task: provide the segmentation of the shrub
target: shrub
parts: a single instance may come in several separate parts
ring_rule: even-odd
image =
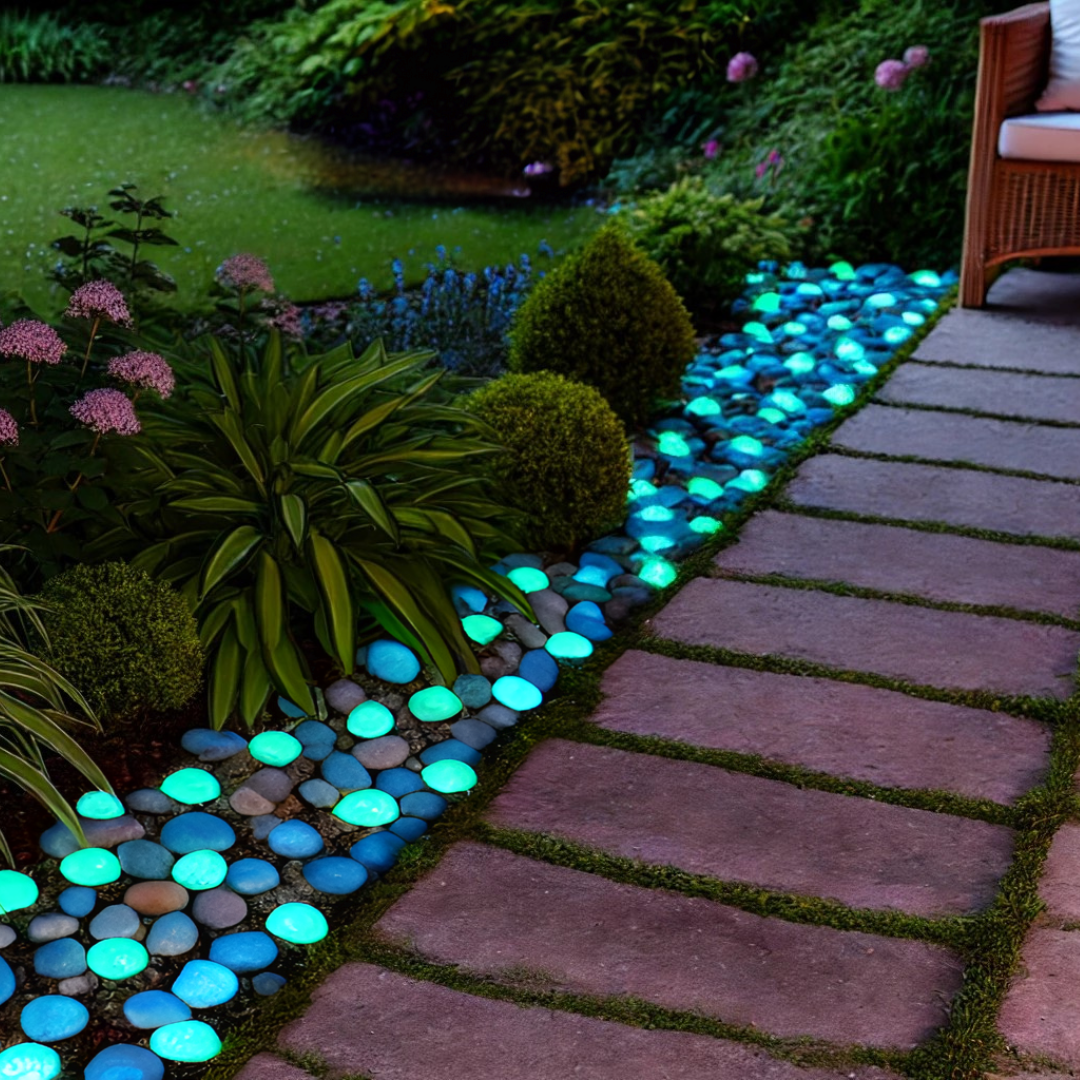
[[[510,370],[525,373],[547,369],[596,387],[626,423],[641,425],[648,421],[657,398],[677,396],[682,372],[695,355],[694,329],[684,304],[657,264],[636,248],[617,226],[609,226],[597,233],[581,251],[569,257],[537,286],[521,309],[511,333]]]
[[[24,14],[9,10],[0,12],[0,82],[68,82],[85,80],[102,71],[109,60],[110,49],[98,26],[86,23],[70,27],[51,12],[29,13]]]
[[[507,451],[497,460],[498,475],[514,503],[529,516],[530,535],[540,547],[567,551],[617,526],[622,519],[631,472],[631,462],[625,433],[617,416],[597,390],[548,371],[526,374],[508,374],[472,394],[471,408],[492,427]]]
[[[44,620],[50,639],[50,659],[60,672],[81,690],[104,720],[127,721],[146,711],[179,708],[188,702],[201,685],[204,657],[194,618],[185,599],[174,588],[120,561],[95,565],[78,565],[46,581],[39,598],[48,607]]]
[[[708,190],[700,177],[687,177],[674,183],[667,191],[644,198],[622,217],[634,241],[657,262],[694,314],[714,315],[728,308],[744,289],[746,271],[762,260],[785,260],[791,257],[791,248],[782,219],[762,213],[763,199],[739,202],[731,194],[719,195]]]

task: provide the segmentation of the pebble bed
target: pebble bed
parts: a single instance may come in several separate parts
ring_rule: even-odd
[[[322,689],[320,717],[309,717],[281,698],[282,729],[247,737],[197,728],[185,733],[176,769],[157,788],[133,791],[121,802],[107,793],[87,793],[77,806],[90,847],[81,850],[69,829],[57,823],[40,838],[46,857],[36,877],[3,869],[0,879],[0,1016],[21,1028],[21,1039],[0,1052],[0,1077],[50,1080],[61,1075],[64,1043],[87,1029],[93,1007],[114,1037],[84,1066],[84,1080],[163,1080],[166,1064],[208,1061],[221,1050],[213,1012],[280,991],[286,979],[273,970],[286,954],[322,939],[338,902],[393,867],[405,845],[420,838],[453,801],[469,792],[485,748],[554,690],[561,664],[578,664],[613,633],[612,628],[676,577],[676,564],[722,528],[724,516],[766,485],[793,447],[847,403],[937,307],[956,276],[838,263],[825,270],[761,265],[737,306],[750,321],[702,350],[683,376],[684,405],[658,421],[637,444],[624,528],[593,543],[574,564],[518,553],[496,565],[530,597],[537,623],[469,586],[454,587],[454,603],[478,654],[481,674],[461,675],[451,687],[432,685],[414,652],[394,640],[376,641],[358,652],[358,673]]]

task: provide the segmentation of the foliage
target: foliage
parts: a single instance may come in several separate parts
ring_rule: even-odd
[[[79,564],[47,580],[39,597],[46,609],[43,619],[50,643],[47,655],[54,666],[82,692],[101,719],[115,723],[133,719],[150,710],[158,711],[179,708],[188,702],[201,686],[204,657],[195,622],[186,600],[172,586],[120,561],[93,565]]]
[[[48,638],[41,616],[41,606],[22,596],[7,569],[0,565],[0,776],[38,801],[81,838],[83,833],[73,808],[50,780],[44,762],[45,753],[55,753],[79,770],[94,788],[112,791],[107,779],[68,730],[77,724],[97,730],[98,724],[86,700],[65,678],[32,650],[29,642],[40,642],[48,649]],[[11,864],[13,856],[0,829],[0,855]],[[0,554],[11,556],[12,548],[0,548]]]
[[[728,307],[743,292],[746,270],[763,260],[787,260],[792,253],[784,222],[776,216],[762,214],[762,199],[740,202],[730,195],[717,195],[707,189],[700,177],[684,177],[664,192],[645,197],[622,216],[633,240],[657,263],[694,313],[714,314]]]
[[[511,335],[510,370],[524,373],[548,369],[597,388],[627,424],[645,424],[658,398],[677,396],[682,372],[695,355],[694,333],[689,314],[658,265],[635,247],[618,226],[609,226],[598,232],[580,252],[570,256],[538,285],[521,309]]]
[[[75,82],[87,80],[104,70],[109,58],[109,47],[98,26],[83,22],[72,25],[62,21],[52,12],[19,12],[12,10],[0,11],[0,82]]]
[[[341,671],[352,672],[361,617],[361,636],[387,632],[413,646],[448,679],[478,665],[448,594],[454,580],[475,584],[529,610],[523,595],[484,564],[514,546],[504,531],[511,514],[491,493],[486,459],[493,451],[475,417],[445,400],[439,385],[447,372],[428,369],[429,354],[388,355],[378,342],[356,359],[349,344],[322,356],[285,355],[280,336],[274,333],[260,358],[242,344],[229,349],[210,337],[204,360],[212,381],[193,379],[177,408],[171,407],[151,425],[156,451],[146,454],[155,496],[126,506],[127,526],[102,538],[101,549],[139,549],[133,563],[179,585],[196,613],[204,646],[210,655],[209,702],[211,721],[220,728],[238,708],[247,725],[258,719],[273,688],[306,709],[314,709],[302,645],[313,637]]]
[[[623,517],[631,473],[631,457],[622,424],[598,390],[545,370],[530,374],[508,374],[486,385],[470,397],[471,408],[492,427],[506,450],[497,460],[499,476],[517,507],[529,515],[529,536],[542,548],[568,551],[615,527]]]

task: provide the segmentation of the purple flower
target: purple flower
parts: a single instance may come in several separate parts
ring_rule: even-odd
[[[909,69],[918,68],[924,66],[929,62],[930,56],[928,47],[921,45],[906,48],[903,57],[903,61]]]
[[[19,430],[18,425],[13,416],[5,410],[0,407],[0,445],[18,445],[19,439]]]
[[[73,417],[100,435],[115,432],[122,435],[131,435],[139,433],[141,426],[135,412],[133,404],[125,394],[116,389],[104,388],[90,391],[72,405],[69,411]]]
[[[66,316],[74,318],[103,319],[121,326],[131,326],[132,320],[123,295],[117,287],[105,280],[94,280],[86,283],[75,290],[69,301]]]
[[[273,293],[275,283],[265,262],[256,256],[249,254],[239,254],[226,259],[217,270],[217,277],[225,285],[242,292],[252,288]]]
[[[901,88],[910,70],[907,64],[902,61],[894,59],[886,59],[879,64],[875,71],[875,81],[878,87],[891,91],[896,91]]]
[[[108,362],[107,371],[109,375],[139,389],[155,390],[162,399],[169,398],[175,387],[175,377],[171,367],[159,354],[137,350],[112,359]]]
[[[702,148],[705,158],[712,159],[718,156],[720,149],[720,145],[717,140],[712,139],[703,144]]]
[[[21,319],[0,330],[0,355],[23,359],[31,362],[52,365],[59,364],[67,347],[53,328],[44,323],[34,320]]]
[[[733,83],[740,83],[751,79],[758,73],[759,67],[758,62],[752,54],[745,52],[739,52],[730,59],[727,66],[726,80]]]
[[[554,171],[554,166],[546,162],[537,161],[529,164],[524,167],[524,175],[531,176],[545,175]]]

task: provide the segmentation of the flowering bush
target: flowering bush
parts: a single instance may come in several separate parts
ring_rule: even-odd
[[[745,82],[758,74],[759,66],[757,59],[751,54],[747,52],[739,52],[732,57],[727,66],[726,76],[728,82],[735,83]]]

